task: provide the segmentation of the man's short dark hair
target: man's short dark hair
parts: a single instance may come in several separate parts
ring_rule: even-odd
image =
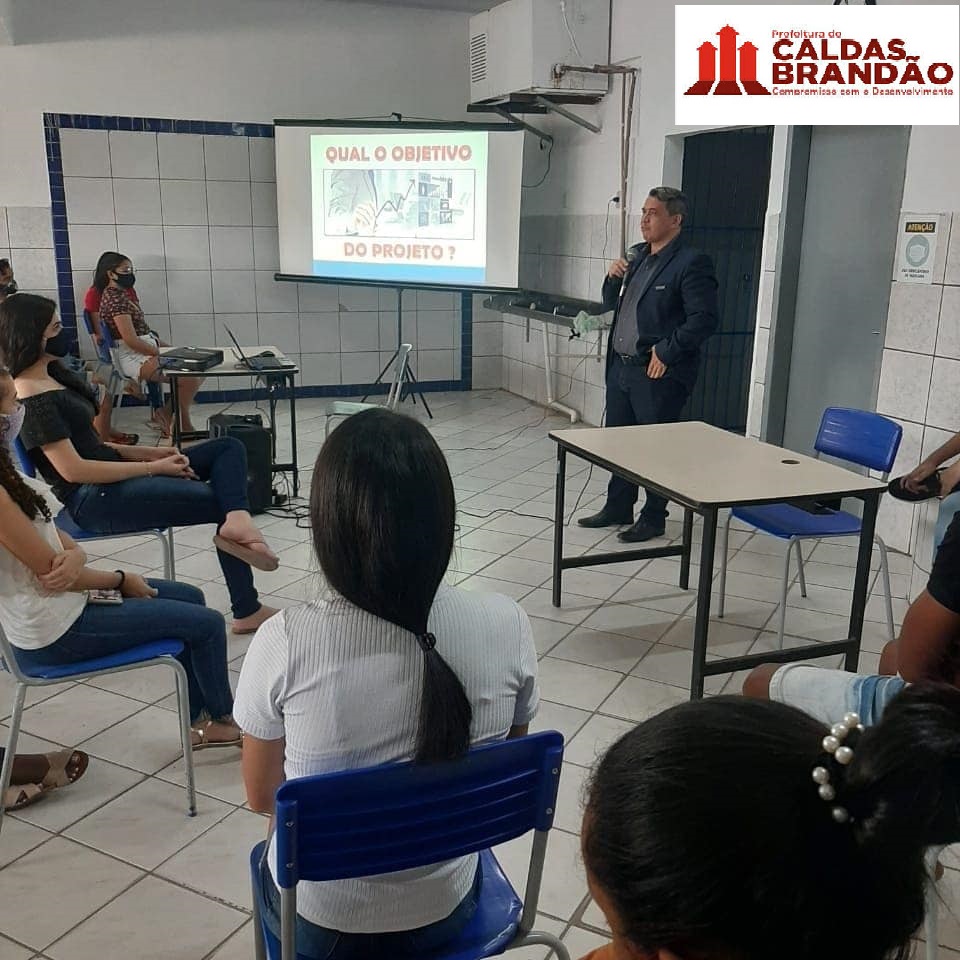
[[[664,204],[668,213],[672,216],[679,215],[685,220],[688,213],[689,205],[687,196],[678,189],[666,186],[659,186],[651,189],[648,196],[658,200]]]
[[[0,272],[5,272],[11,269],[10,261],[6,258],[0,258]]]

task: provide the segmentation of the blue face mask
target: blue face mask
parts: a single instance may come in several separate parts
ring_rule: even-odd
[[[17,410],[13,413],[9,414],[0,414],[0,444],[12,448],[14,442],[19,435],[24,421],[25,413],[25,409],[22,405],[18,404]]]

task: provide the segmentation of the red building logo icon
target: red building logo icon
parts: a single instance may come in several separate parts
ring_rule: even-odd
[[[717,78],[717,62],[718,48],[710,41],[706,41],[699,46],[699,80],[685,91],[685,95],[742,95],[770,95],[770,91],[758,82],[756,76],[756,56],[758,48],[749,40],[739,46],[739,59],[736,39],[739,33],[727,24],[719,32],[719,82]]]

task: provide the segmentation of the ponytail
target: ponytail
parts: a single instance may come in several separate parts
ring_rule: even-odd
[[[424,764],[453,760],[465,753],[469,746],[472,709],[461,682],[454,672],[436,650],[436,638],[430,632],[417,635],[417,640],[423,652],[424,666],[423,689],[421,699],[415,761]]]

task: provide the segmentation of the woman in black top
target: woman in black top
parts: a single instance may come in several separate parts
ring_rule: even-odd
[[[174,449],[103,444],[92,425],[96,408],[95,395],[81,379],[44,354],[45,343],[62,329],[53,300],[20,293],[0,304],[0,360],[10,369],[26,413],[21,440],[38,469],[79,526],[96,534],[127,533],[151,528],[216,523],[218,557],[231,598],[234,633],[251,633],[276,610],[260,605],[250,565],[269,571],[279,564],[249,514],[246,490],[246,451],[236,439],[227,437],[198,444],[185,455]]]

